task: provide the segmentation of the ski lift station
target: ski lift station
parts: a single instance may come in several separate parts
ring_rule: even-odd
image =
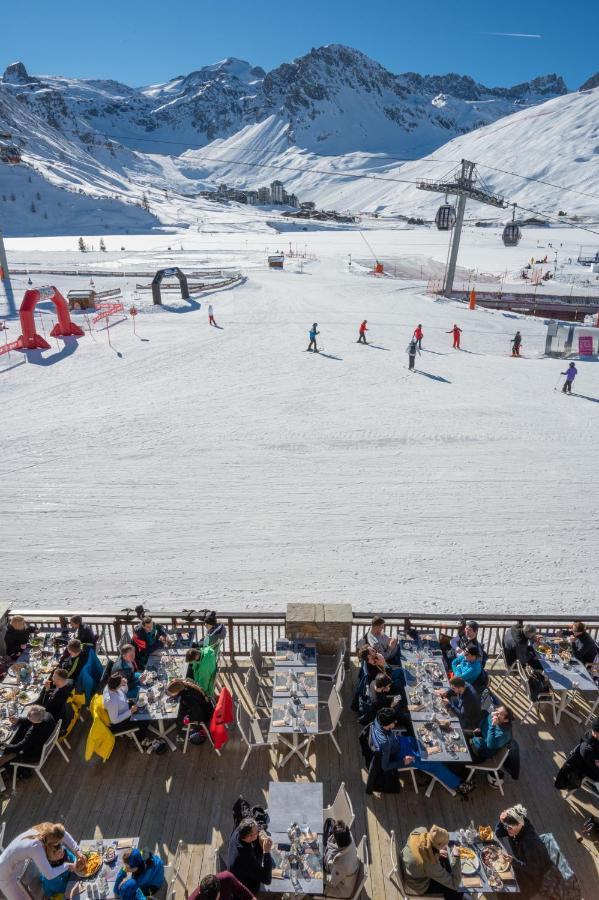
[[[584,324],[556,321],[548,322],[545,349],[545,355],[551,357],[574,357],[578,358],[593,357],[599,355],[599,327]]]

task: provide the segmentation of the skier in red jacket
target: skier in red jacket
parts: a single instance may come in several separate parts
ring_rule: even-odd
[[[366,338],[367,324],[367,320],[363,320],[359,328],[359,337],[357,342],[367,344]]]
[[[422,325],[418,324],[414,331],[413,336],[418,344],[418,349],[421,350],[422,348],[422,344],[423,334]]]
[[[452,329],[445,333],[453,334],[453,349],[460,349],[460,338],[462,331],[455,323]]]

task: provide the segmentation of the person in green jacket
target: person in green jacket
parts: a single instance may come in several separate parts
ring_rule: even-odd
[[[458,851],[454,847],[450,852],[448,848],[449,836],[447,829],[434,825],[429,829],[419,827],[412,831],[402,851],[402,859],[405,876],[405,885],[408,892],[419,896],[431,893],[442,894],[445,900],[458,900],[464,896],[464,892],[458,889],[462,879],[461,862]]]
[[[196,647],[187,651],[185,659],[188,664],[186,673],[186,677],[191,679],[204,690],[209,697],[214,697],[215,682],[218,665],[217,657],[213,647],[204,647],[200,648]]]

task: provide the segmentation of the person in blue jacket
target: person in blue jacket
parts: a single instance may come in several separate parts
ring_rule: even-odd
[[[471,684],[477,681],[481,674],[482,670],[482,663],[479,644],[471,641],[465,648],[463,655],[456,657],[451,664],[453,675],[460,677],[466,682]]]
[[[385,708],[380,710],[371,726],[370,739],[371,749],[381,753],[381,768],[386,771],[400,768],[411,767],[434,775],[450,789],[464,795],[470,793],[474,788],[474,784],[470,782],[465,782],[447,766],[441,763],[422,758],[416,740],[408,736],[399,734],[394,731],[396,727],[396,715],[393,709]]]
[[[316,338],[319,333],[317,323],[313,323],[312,327],[309,332],[309,336],[310,340],[309,345],[307,349],[308,351],[319,352],[317,346],[316,342]]]
[[[115,882],[114,892],[117,897],[123,897],[124,893],[130,886],[129,882],[134,882],[135,886],[140,889],[145,896],[157,892],[164,882],[164,865],[159,855],[146,853],[145,857],[140,850],[136,848],[123,853],[123,866],[119,873]]]
[[[570,362],[568,369],[564,372],[559,373],[566,376],[566,378],[562,390],[565,393],[572,393],[572,385],[577,374],[577,369],[574,362]]]
[[[484,718],[479,729],[471,739],[471,751],[476,761],[484,761],[495,755],[498,751],[507,746],[512,741],[512,724],[514,716],[512,710],[505,706],[499,706]]]

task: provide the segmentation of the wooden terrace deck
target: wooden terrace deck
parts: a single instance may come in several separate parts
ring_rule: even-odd
[[[370,877],[362,896],[378,900],[398,898],[398,891],[387,879],[389,833],[393,828],[401,844],[413,827],[438,823],[452,830],[464,826],[472,817],[476,823],[494,823],[501,808],[515,802],[523,802],[539,832],[552,831],[582,884],[585,900],[599,898],[599,859],[596,846],[587,840],[578,843],[575,834],[592,808],[592,797],[580,791],[567,801],[552,787],[559,762],[576,742],[582,728],[565,716],[557,729],[546,721],[514,726],[522,753],[522,768],[519,783],[506,776],[505,799],[479,779],[477,789],[465,800],[453,798],[437,784],[430,800],[414,793],[410,783],[400,795],[364,795],[365,776],[357,738],[358,725],[349,705],[357,669],[353,662],[343,690],[344,710],[339,738],[344,754],[339,757],[328,736],[319,737],[312,748],[313,771],[301,771],[297,759],[282,770],[274,770],[266,751],[254,751],[243,774],[238,770],[244,753],[236,728],[231,726],[231,738],[220,759],[206,746],[190,746],[186,755],[181,752],[141,756],[129,740],[119,739],[110,760],[85,762],[83,756],[89,720],[77,724],[71,736],[70,765],[55,751],[44,771],[54,791],[49,796],[36,777],[18,784],[15,796],[8,791],[0,796],[1,819],[7,823],[5,843],[31,825],[45,820],[62,821],[76,838],[140,835],[140,845],[158,851],[165,859],[173,857],[180,839],[187,844],[180,872],[189,892],[203,875],[213,871],[213,849],[225,843],[232,827],[231,807],[240,793],[251,802],[267,805],[267,788],[271,780],[313,779],[323,782],[325,802],[331,802],[341,781],[346,783],[356,814],[354,833],[357,840],[367,833],[371,862]],[[224,678],[239,690],[244,672],[243,661],[224,671]],[[522,697],[512,704],[520,716],[524,710]],[[186,896],[182,886],[177,896]]]

